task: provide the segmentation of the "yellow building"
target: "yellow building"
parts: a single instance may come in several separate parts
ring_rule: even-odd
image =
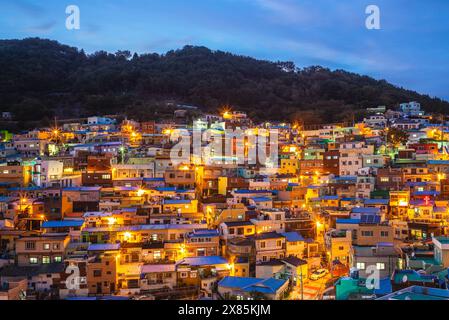
[[[352,248],[352,235],[351,231],[341,230],[334,230],[326,234],[326,239],[325,237],[326,243],[327,253],[329,260],[329,264],[336,260],[340,262],[345,265],[350,265],[350,259]]]
[[[408,191],[390,191],[390,203],[391,211],[392,215],[398,216],[402,216],[407,215],[407,213],[410,201],[410,192]]]
[[[282,174],[296,174],[298,171],[299,166],[298,165],[298,160],[293,158],[290,158],[286,159],[282,159],[280,160],[280,164],[279,173]]]

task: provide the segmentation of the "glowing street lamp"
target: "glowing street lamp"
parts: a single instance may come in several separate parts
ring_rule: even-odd
[[[130,232],[125,232],[124,235],[124,239],[125,241],[129,241],[131,239],[132,235]]]
[[[138,197],[142,197],[145,193],[145,190],[141,189],[138,189],[137,193]]]

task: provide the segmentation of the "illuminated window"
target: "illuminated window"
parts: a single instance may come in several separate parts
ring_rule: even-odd
[[[61,262],[62,262],[62,257],[60,256],[55,256],[54,258],[54,262],[58,263]]]
[[[48,256],[43,256],[42,259],[42,263],[45,264],[49,264],[50,262],[50,257]]]
[[[31,257],[29,260],[30,264],[38,264],[38,258],[34,257]]]
[[[50,250],[50,244],[48,243],[44,243],[43,247],[45,251],[46,250]]]
[[[356,268],[360,270],[365,270],[366,266],[365,263],[360,262],[356,264]]]
[[[376,263],[376,266],[377,270],[385,270],[385,263]]]

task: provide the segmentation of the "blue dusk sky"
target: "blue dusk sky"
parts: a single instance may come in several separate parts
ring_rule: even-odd
[[[120,49],[139,53],[150,52],[164,53],[169,50],[181,48],[185,45],[203,45],[215,50],[223,50],[260,59],[293,61],[300,67],[320,65],[334,69],[342,69],[383,79],[402,87],[449,100],[449,1],[444,0],[222,0],[42,0],[0,0],[0,39],[20,39],[28,37],[48,38],[83,49],[89,53],[99,50],[114,52]],[[381,30],[369,30],[365,27],[366,7],[373,4],[380,8]],[[66,30],[65,25],[66,15],[65,10],[68,5],[77,5],[80,9],[80,30]]]

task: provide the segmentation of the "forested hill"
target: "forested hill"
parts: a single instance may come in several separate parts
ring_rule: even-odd
[[[124,50],[113,54],[102,51],[87,55],[81,50],[48,40],[31,38],[22,40],[0,40],[0,111],[13,111],[17,120],[25,122],[40,119],[50,119],[54,116],[64,117],[133,112],[140,117],[153,116],[161,113],[160,101],[173,100],[199,106],[204,110],[214,112],[225,104],[247,112],[256,119],[287,120],[296,118],[316,122],[341,120],[364,108],[382,105],[392,107],[402,102],[418,101],[430,112],[446,112],[449,108],[449,103],[397,87],[385,82],[340,70],[334,71],[316,66],[299,69],[291,62],[269,62],[200,47],[187,46],[180,50],[170,51],[162,55],[152,53],[139,55]]]

